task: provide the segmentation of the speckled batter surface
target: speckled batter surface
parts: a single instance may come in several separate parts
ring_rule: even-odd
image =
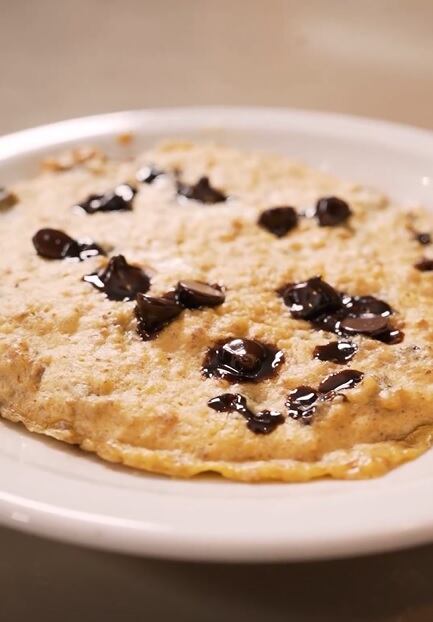
[[[149,471],[184,477],[211,470],[233,479],[301,481],[323,476],[350,478],[376,476],[420,454],[431,445],[433,417],[433,273],[416,271],[414,264],[433,251],[415,241],[411,228],[433,232],[433,218],[419,209],[409,212],[391,204],[379,193],[287,161],[283,157],[241,152],[223,147],[171,141],[139,157],[136,161],[116,162],[100,158],[96,167],[85,162],[63,171],[49,171],[11,187],[20,200],[14,207],[0,212],[0,404],[2,416],[29,428],[97,453],[102,458]],[[337,289],[353,295],[373,295],[387,301],[395,310],[394,324],[405,331],[404,342],[391,346],[360,336],[353,338],[360,348],[347,367],[363,371],[363,381],[340,398],[321,404],[311,426],[289,418],[269,435],[252,434],[239,414],[215,412],[206,406],[209,399],[227,391],[242,393],[254,409],[272,408],[286,414],[284,403],[288,392],[302,384],[314,386],[342,366],[312,359],[313,349],[334,336],[311,328],[310,323],[293,319],[274,289],[285,283],[303,280],[318,274]],[[112,302],[81,278],[105,265],[108,258],[96,257],[83,262],[45,260],[35,253],[31,237],[42,227],[60,228],[73,237],[89,237],[107,248],[110,255],[124,254],[129,262],[154,269],[150,294],[160,295],[185,278],[225,285],[227,298],[220,307],[186,311],[152,341],[144,342],[137,333],[133,302]],[[274,377],[252,385],[202,377],[201,366],[207,348],[228,336],[255,338],[274,345],[284,351],[285,362]],[[71,207],[91,193],[105,192],[120,182],[133,181],[142,163],[153,163],[167,171],[179,170],[182,181],[193,183],[204,174],[231,198],[223,204],[207,205],[177,197],[173,178],[165,175],[151,184],[139,184],[133,211],[88,215]],[[333,194],[348,201],[353,213],[347,226],[319,227],[314,219],[302,219],[298,227],[279,239],[256,225],[260,212],[275,205],[292,205],[300,211],[311,208],[319,197]]]

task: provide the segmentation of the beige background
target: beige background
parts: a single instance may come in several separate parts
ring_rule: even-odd
[[[207,0],[13,0],[0,0],[0,133],[68,117],[129,108],[191,104],[235,104],[292,106],[373,116],[433,128],[433,0]],[[257,566],[194,565],[129,558],[84,550],[0,529],[0,621],[33,620],[37,622],[168,620],[175,622],[236,622],[331,621],[429,622],[433,620],[433,546],[375,557],[319,563]]]

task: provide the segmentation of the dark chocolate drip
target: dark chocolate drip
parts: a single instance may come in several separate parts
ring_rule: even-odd
[[[309,386],[300,386],[289,393],[286,402],[286,406],[290,417],[305,424],[311,424],[313,420],[320,402],[333,399],[338,392],[352,388],[357,384],[362,381],[364,374],[358,370],[348,369],[337,373],[330,375],[321,382],[317,390]]]
[[[290,417],[296,420],[300,420],[305,424],[309,424],[312,422],[320,397],[317,391],[311,387],[302,385],[291,391],[287,396],[286,405]]]
[[[352,213],[348,204],[343,199],[332,196],[330,197],[326,197],[319,199],[316,205],[315,216],[317,219],[320,226],[325,226],[330,227],[337,226],[346,222],[350,217]]]
[[[285,235],[297,225],[298,221],[298,216],[296,211],[293,207],[287,206],[281,206],[268,209],[260,214],[258,225],[265,229],[277,237],[282,237]]]
[[[123,211],[128,211],[132,210],[133,199],[138,190],[129,184],[120,184],[112,191],[102,194],[92,194],[85,200],[76,205],[88,214],[94,214],[98,212]]]
[[[357,351],[357,345],[349,341],[336,341],[334,342],[330,342],[324,345],[317,346],[314,350],[313,354],[313,358],[323,361],[328,361],[340,364],[345,364],[353,358]]]
[[[419,262],[415,264],[415,268],[420,271],[423,272],[433,271],[433,259],[424,258],[419,261]]]
[[[238,338],[233,338],[221,341],[207,351],[202,368],[203,374],[208,377],[218,377],[233,382],[257,382],[274,375],[277,369],[284,361],[284,355],[282,351],[270,345],[254,340]]]
[[[280,425],[284,422],[284,417],[279,411],[271,411],[266,409],[255,413],[248,408],[246,398],[240,394],[234,394],[226,393],[211,399],[207,402],[209,407],[218,412],[237,412],[243,416],[247,421],[247,428],[256,434],[268,434],[272,432]]]
[[[115,300],[119,301],[126,300],[134,300],[137,294],[147,292],[150,286],[151,279],[149,275],[139,267],[128,264],[123,254],[111,258],[106,267],[100,272],[84,276],[83,280],[87,282],[100,291],[104,292],[110,300]]]
[[[227,197],[222,191],[211,186],[210,182],[208,177],[204,176],[199,179],[196,184],[190,185],[184,183],[178,182],[177,187],[178,194],[187,198],[192,199],[205,204],[212,204],[226,201]]]
[[[136,303],[135,313],[137,320],[137,331],[143,340],[147,341],[157,336],[160,331],[175,319],[182,313],[183,309],[174,298],[168,295],[160,297],[153,297],[139,293],[136,298]]]
[[[72,238],[63,231],[49,228],[45,228],[40,230],[33,236],[32,241],[38,255],[48,259],[54,259],[58,260],[68,258],[77,259],[81,261],[97,255],[106,255],[105,251],[97,244],[89,240],[83,241],[77,241]]]
[[[352,296],[339,292],[319,277],[314,277],[303,282],[287,284],[279,288],[276,292],[282,297],[292,316],[296,319],[302,319],[310,321],[313,327],[345,336],[356,335],[364,335],[391,345],[402,342],[405,334],[391,325],[389,317],[394,311],[388,303],[373,296]]]
[[[351,369],[347,369],[331,375],[326,378],[320,383],[319,388],[320,393],[325,394],[332,393],[352,388],[362,380],[364,376],[363,372]]]
[[[225,295],[221,287],[216,284],[211,285],[200,281],[188,280],[183,281],[179,281],[175,291],[176,299],[183,307],[191,309],[203,307],[212,307],[221,305],[225,299]]]

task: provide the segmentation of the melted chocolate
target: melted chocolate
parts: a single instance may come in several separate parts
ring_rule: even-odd
[[[432,243],[432,237],[430,233],[426,232],[416,232],[414,236],[417,241],[422,245],[428,245]]]
[[[300,420],[305,424],[310,424],[316,411],[316,408],[320,397],[317,391],[311,387],[307,386],[300,386],[292,391],[287,395],[286,406],[290,417],[296,420]]]
[[[138,293],[143,293],[149,290],[150,284],[150,276],[140,268],[136,266],[129,265],[123,255],[119,255],[111,258],[106,267],[100,272],[84,276],[83,280],[89,283],[99,290],[105,293],[110,300],[115,300],[119,301],[126,300],[134,300]]]
[[[382,333],[384,331],[388,328],[389,320],[385,317],[370,314],[366,314],[358,317],[347,317],[340,322],[339,330],[344,334],[350,335],[361,334],[371,336]]]
[[[384,301],[373,296],[363,296],[357,297],[343,296],[343,302],[347,310],[349,310],[350,314],[356,317],[366,314],[371,314],[384,317],[390,316],[393,312],[393,311],[390,305]]]
[[[357,345],[349,341],[335,341],[324,345],[318,346],[314,349],[313,358],[323,361],[328,361],[340,364],[344,364],[348,362],[353,358],[357,351]]]
[[[211,378],[218,377],[233,382],[256,382],[274,375],[277,369],[284,361],[284,356],[283,352],[262,342],[238,338],[233,338],[218,343],[208,350],[204,360],[202,370],[204,375]]]
[[[285,235],[297,225],[298,221],[298,216],[296,211],[293,207],[287,206],[281,206],[268,209],[261,214],[258,221],[259,226],[265,229],[277,237],[282,237]]]
[[[128,184],[120,184],[112,191],[102,194],[92,194],[84,201],[76,205],[90,215],[99,212],[122,211],[128,211],[132,210],[132,203],[137,190],[132,186]]]
[[[68,258],[73,258],[81,261],[97,255],[105,255],[105,251],[98,245],[90,241],[82,242],[75,240],[62,231],[48,228],[45,228],[38,231],[32,238],[33,244],[38,254],[45,258],[58,260]]]
[[[283,415],[277,411],[263,410],[257,413],[255,413],[248,408],[246,398],[240,394],[234,394],[226,393],[211,399],[207,402],[209,407],[218,412],[239,412],[247,421],[247,425],[248,429],[257,434],[268,434],[274,431],[278,425],[281,425],[284,421]]]
[[[136,298],[137,306],[136,304],[135,313],[137,320],[137,331],[143,340],[149,340],[155,337],[161,330],[182,313],[183,309],[171,296],[153,297],[139,293]]]
[[[404,333],[393,327],[389,324],[389,317],[393,312],[391,306],[385,302],[373,296],[351,296],[337,291],[319,277],[313,277],[307,281],[283,286],[277,290],[282,297],[292,316],[297,319],[309,320],[314,328],[328,331],[340,335],[350,335],[361,334],[380,341],[389,345],[400,343],[404,337]]]
[[[212,285],[198,281],[190,280],[186,280],[184,281],[179,281],[175,291],[176,299],[181,306],[191,309],[203,307],[212,307],[220,305],[225,301],[225,295],[220,286],[216,284]]]
[[[11,208],[18,203],[18,197],[12,192],[3,187],[0,187],[0,210],[6,210]]]
[[[313,277],[304,282],[286,285],[277,292],[282,296],[284,303],[289,309],[292,316],[297,319],[305,319],[312,320],[324,313],[329,313],[342,307],[341,297],[334,288],[324,281],[319,277]]]
[[[225,201],[227,197],[223,192],[211,186],[208,177],[204,176],[199,179],[193,186],[178,182],[178,194],[187,198],[192,199],[207,204],[212,204]]]
[[[316,217],[320,226],[324,226],[333,227],[344,223],[348,220],[352,213],[348,204],[343,200],[333,196],[329,197],[326,197],[319,199],[316,205],[315,217]]]
[[[363,372],[351,369],[347,369],[331,375],[324,379],[319,386],[319,391],[324,394],[334,393],[343,390],[352,388],[362,380],[364,376]]]
[[[151,184],[159,177],[165,174],[165,172],[153,166],[146,166],[139,170],[136,174],[136,179],[141,183]]]
[[[433,259],[431,259],[423,258],[422,260],[415,264],[415,268],[420,271],[424,272],[429,271],[433,271]]]
[[[340,325],[342,320],[347,317],[347,312],[345,309],[341,309],[331,314],[323,314],[314,319],[311,323],[314,328],[334,333],[341,336]]]
[[[404,338],[404,332],[394,328],[387,328],[387,329],[379,333],[372,336],[373,339],[380,341],[388,345],[394,345],[398,344],[402,342]]]

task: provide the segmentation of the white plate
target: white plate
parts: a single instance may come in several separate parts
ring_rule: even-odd
[[[152,476],[108,464],[68,446],[27,433],[23,428],[4,422],[0,424],[0,520],[3,524],[58,539],[111,550],[173,558],[209,560],[288,560],[342,556],[403,547],[433,539],[433,451],[379,479],[353,482],[322,481],[305,484],[243,484],[208,478],[184,481]],[[75,143],[97,143],[114,153],[124,150],[112,138],[129,129],[137,134],[133,149],[138,150],[165,136],[215,138],[220,142],[281,152],[344,176],[378,186],[404,201],[420,201],[433,207],[433,133],[379,122],[324,114],[268,109],[202,109],[130,112],[80,119],[20,132],[0,139],[0,181],[4,183],[36,171],[39,157]]]

